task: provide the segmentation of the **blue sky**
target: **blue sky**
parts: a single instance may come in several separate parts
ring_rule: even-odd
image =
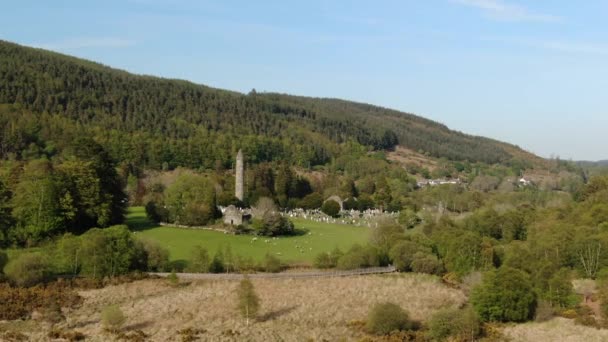
[[[412,112],[444,123],[457,130],[507,141],[543,156],[595,160],[608,158],[608,111],[606,106],[608,82],[608,2],[601,0],[574,1],[568,0],[430,0],[360,1],[356,0],[258,1],[183,1],[177,0],[35,1],[21,0],[7,2],[0,13],[0,39],[41,47],[89,59],[136,73],[186,79],[211,86],[246,92],[252,89],[311,96],[344,98]]]

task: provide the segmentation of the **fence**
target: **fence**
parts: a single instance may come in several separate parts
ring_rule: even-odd
[[[395,266],[390,266],[386,267],[378,267],[349,270],[340,271],[336,270],[330,271],[298,272],[266,273],[252,273],[248,274],[228,273],[221,273],[217,274],[209,273],[179,273],[175,274],[181,279],[200,280],[240,280],[246,276],[252,279],[287,279],[310,278],[318,278],[339,277],[391,273],[396,271]],[[148,274],[162,277],[167,277],[171,273],[150,273]]]

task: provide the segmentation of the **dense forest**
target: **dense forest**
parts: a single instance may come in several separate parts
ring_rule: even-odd
[[[373,150],[391,149],[398,144],[430,156],[462,161],[532,165],[537,158],[511,145],[450,130],[443,125],[414,115],[369,105],[333,99],[308,98],[252,91],[245,94],[216,89],[183,81],[135,75],[87,61],[51,52],[0,41],[0,103],[6,104],[0,107],[0,159],[24,159],[35,156],[50,156],[70,144],[75,137],[85,135],[90,136],[107,148],[114,159],[138,169],[172,169],[179,166],[200,169],[229,168],[236,150],[243,148],[251,163],[286,159],[290,164],[309,168],[327,163],[338,156],[349,152],[354,144]]]

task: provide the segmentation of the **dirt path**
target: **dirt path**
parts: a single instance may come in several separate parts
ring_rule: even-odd
[[[386,267],[382,267],[368,268],[344,271],[323,271],[301,272],[262,273],[247,274],[248,278],[279,279],[312,278],[323,278],[336,277],[355,276],[373,274],[391,273],[397,271],[394,266],[390,266]],[[231,273],[221,273],[217,274],[207,273],[178,273],[176,274],[180,279],[201,280],[229,280],[242,279],[246,274]],[[170,273],[148,273],[151,275],[166,277],[170,275]]]

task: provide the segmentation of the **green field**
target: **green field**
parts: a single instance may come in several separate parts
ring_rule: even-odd
[[[143,207],[131,207],[127,217],[127,223],[137,236],[149,238],[159,242],[170,251],[170,259],[173,261],[189,259],[192,248],[197,245],[203,246],[213,255],[220,247],[229,245],[233,253],[243,256],[250,256],[255,259],[259,260],[269,253],[273,254],[285,262],[296,263],[313,261],[316,255],[324,251],[329,251],[336,247],[345,250],[356,243],[364,244],[367,240],[369,232],[368,228],[337,224],[322,223],[301,219],[293,219],[296,229],[305,232],[301,235],[275,238],[259,237],[248,235],[232,235],[213,231],[164,227],[156,225],[147,220]]]

